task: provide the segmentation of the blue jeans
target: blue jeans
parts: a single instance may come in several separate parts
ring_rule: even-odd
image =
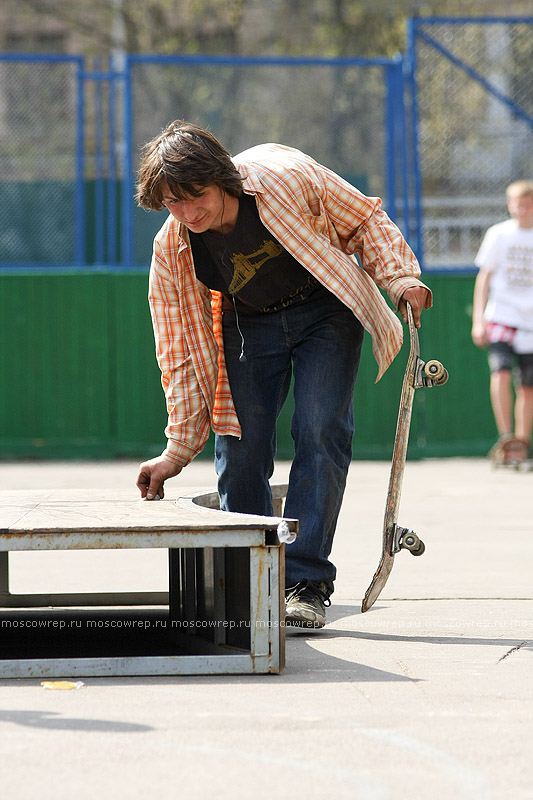
[[[363,328],[352,312],[330,293],[320,288],[304,302],[276,312],[247,315],[224,312],[223,323],[225,355],[232,395],[242,430],[242,437],[216,436],[215,458],[221,509],[237,512],[272,515],[272,501],[269,480],[273,473],[276,448],[276,421],[287,396],[294,374],[294,411],[291,428],[295,448],[284,514],[299,521],[299,535],[296,541],[286,547],[286,586],[290,587],[302,580],[325,581],[332,592],[336,569],[329,559],[352,453],[353,422],[353,393],[363,337]],[[243,349],[245,360],[238,360]]]

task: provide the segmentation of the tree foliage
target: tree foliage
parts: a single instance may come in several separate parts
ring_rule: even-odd
[[[503,15],[528,13],[529,4],[522,0],[397,0],[393,3],[388,0],[145,0],[141,3],[122,0],[12,0],[3,0],[3,12],[7,17],[6,32],[55,29],[65,32],[65,47],[87,55],[105,55],[118,49],[131,53],[185,53],[302,56],[361,56],[365,57],[392,56],[405,48],[405,22],[410,16],[455,15],[460,16]]]

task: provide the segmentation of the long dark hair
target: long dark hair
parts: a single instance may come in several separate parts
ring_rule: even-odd
[[[163,208],[163,185],[166,184],[172,196],[179,200],[200,194],[203,187],[215,184],[231,196],[238,197],[242,192],[242,178],[232,161],[229,153],[210,132],[194,124],[178,120],[171,123],[161,134],[146,144],[143,150],[139,171],[136,198],[138,204],[144,208],[156,210]]]

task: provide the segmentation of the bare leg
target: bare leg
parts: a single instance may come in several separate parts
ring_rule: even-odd
[[[510,370],[501,370],[491,374],[490,385],[490,395],[494,415],[499,434],[503,434],[512,432],[514,427],[512,417],[513,403],[511,381],[512,375]]]
[[[515,415],[515,423],[516,427],[515,432],[516,437],[528,441],[530,440],[533,423],[533,387],[527,386],[522,386],[517,388],[516,392]]]

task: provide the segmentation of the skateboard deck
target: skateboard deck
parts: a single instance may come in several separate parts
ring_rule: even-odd
[[[406,549],[416,556],[422,555],[425,549],[425,545],[413,530],[401,527],[397,523],[408,443],[412,410],[415,390],[419,388],[443,385],[448,380],[448,372],[440,362],[435,360],[425,362],[421,360],[418,332],[415,326],[411,306],[407,304],[410,349],[403,380],[386,502],[382,538],[382,552],[378,567],[363,600],[362,612],[369,610],[379,596],[387,581],[393,566],[395,555],[402,549]]]

